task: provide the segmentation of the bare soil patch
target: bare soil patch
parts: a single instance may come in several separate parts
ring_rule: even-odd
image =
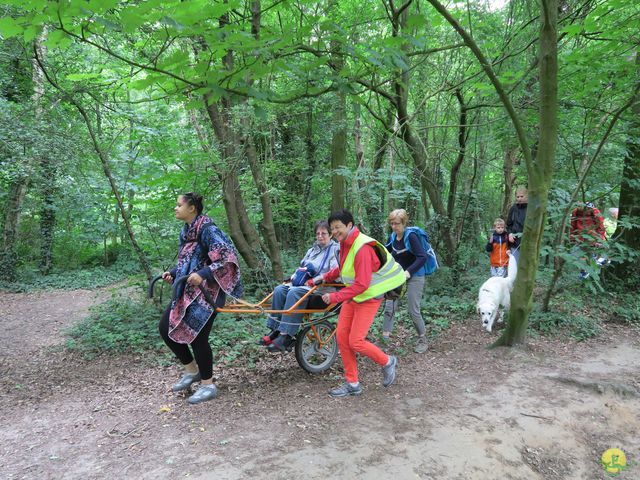
[[[618,479],[640,478],[640,399],[633,393],[640,391],[640,336],[636,330],[608,324],[601,337],[586,342],[532,337],[527,349],[485,349],[499,333],[486,334],[475,317],[454,325],[422,355],[408,353],[400,358],[398,382],[389,389],[382,388],[380,370],[367,360],[361,360],[364,395],[334,401],[325,392],[341,381],[339,364],[328,374],[311,376],[298,367],[293,356],[264,354],[255,370],[219,366],[215,371],[220,392],[218,400],[190,407],[183,396],[170,393],[170,386],[180,374],[177,367],[154,366],[148,359],[107,355],[90,361],[64,350],[61,331],[83,317],[89,305],[107,296],[107,290],[0,295],[0,312],[5,340],[0,358],[0,465],[3,479],[113,478],[280,479],[352,478],[357,479],[609,479],[600,465],[600,455],[610,447],[622,448],[630,464]]]

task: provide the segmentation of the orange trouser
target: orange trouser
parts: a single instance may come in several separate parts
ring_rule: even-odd
[[[348,301],[343,303],[339,315],[336,334],[338,345],[344,368],[346,381],[352,383],[358,382],[358,373],[356,357],[356,352],[368,357],[381,366],[386,365],[389,357],[379,348],[366,340],[367,334],[382,301],[373,299],[362,303]]]

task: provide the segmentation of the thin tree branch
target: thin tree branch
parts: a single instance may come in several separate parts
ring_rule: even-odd
[[[437,0],[427,0],[450,24],[458,33],[463,39],[465,43],[472,51],[481,65],[487,76],[493,85],[504,106],[507,111],[516,131],[521,150],[526,162],[528,169],[532,168],[532,159],[530,150],[529,150],[527,137],[521,122],[502,84],[494,72],[489,62],[476,43],[465,30],[441,3]]]

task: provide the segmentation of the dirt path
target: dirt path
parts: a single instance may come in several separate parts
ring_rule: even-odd
[[[292,356],[265,356],[261,370],[268,374],[246,376],[243,369],[215,370],[221,395],[215,402],[189,407],[183,397],[170,394],[169,387],[179,374],[177,368],[143,367],[135,358],[103,357],[88,362],[57,347],[63,342],[61,331],[84,315],[89,305],[107,294],[80,291],[39,294],[0,294],[0,310],[6,339],[0,359],[0,477],[11,479],[141,478],[250,479],[437,479],[608,479],[599,462],[602,452],[611,447],[622,448],[631,464],[617,479],[640,478],[640,398],[624,394],[623,388],[640,391],[640,335],[632,329],[610,326],[600,338],[585,343],[532,338],[529,349],[486,351],[490,336],[480,329],[476,318],[454,324],[446,338],[435,341],[426,355],[409,354],[400,359],[398,383],[388,390],[381,388],[379,370],[364,360],[361,378],[366,390],[361,397],[333,400],[325,392],[339,381],[339,371],[312,377],[298,368]]]

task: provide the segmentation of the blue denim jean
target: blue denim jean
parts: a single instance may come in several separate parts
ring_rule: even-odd
[[[294,287],[288,284],[281,284],[275,288],[272,299],[272,309],[277,310],[287,310],[299,301],[309,289],[308,287]],[[266,324],[268,328],[279,331],[283,334],[294,336],[297,332],[301,323],[303,314],[274,314],[269,315]],[[308,302],[307,298],[296,308],[304,309]]]

